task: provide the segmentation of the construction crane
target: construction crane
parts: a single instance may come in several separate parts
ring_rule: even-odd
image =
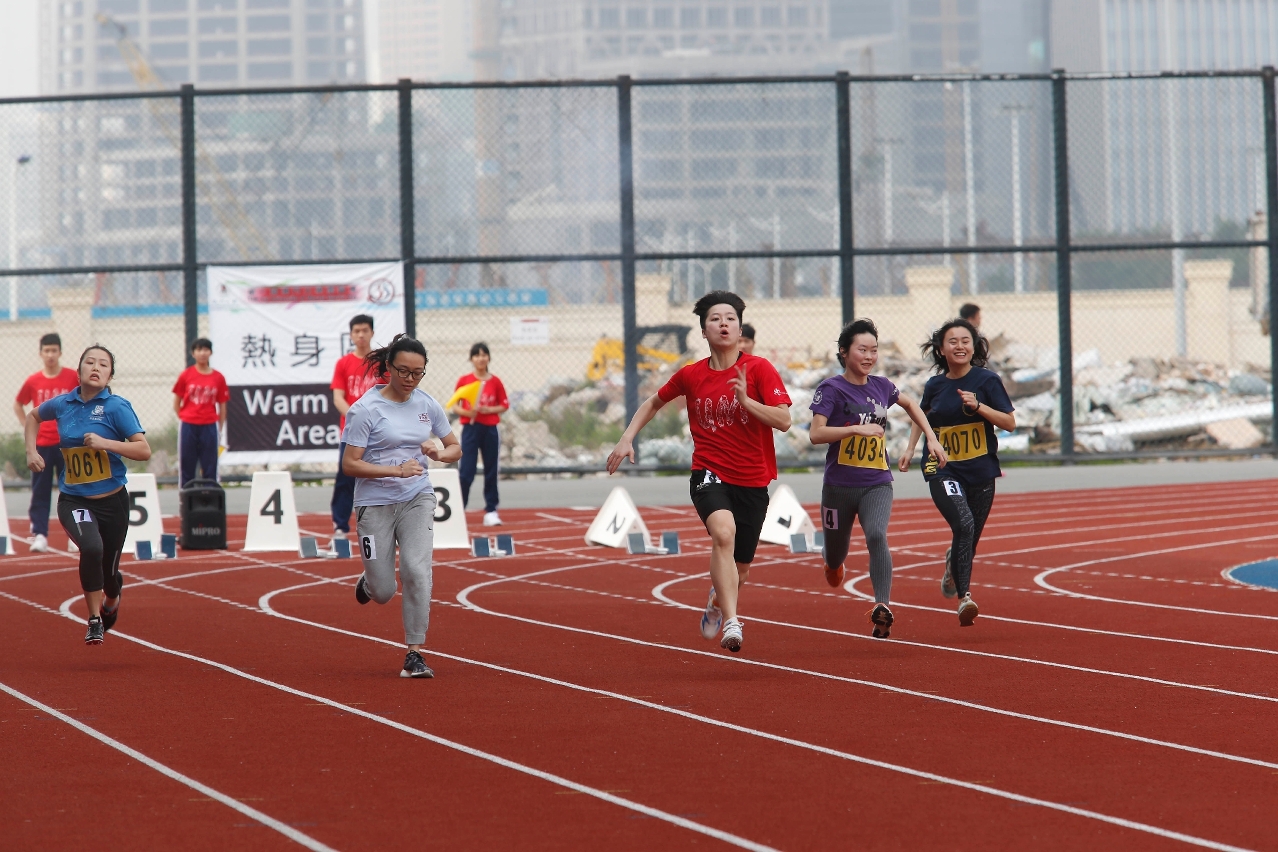
[[[265,260],[274,259],[266,240],[240,204],[235,190],[211,158],[196,141],[195,151],[197,161],[196,180],[203,197],[244,260]],[[152,67],[138,47],[129,36],[127,29],[108,14],[99,12],[96,16],[98,24],[115,29],[117,48],[138,86],[145,91],[155,91],[169,88]],[[180,106],[171,98],[149,98],[147,103],[160,129],[181,155],[181,121]]]

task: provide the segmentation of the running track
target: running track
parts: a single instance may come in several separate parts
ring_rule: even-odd
[[[961,630],[937,583],[947,533],[930,502],[898,501],[890,531],[896,566],[893,639],[868,637],[864,548],[854,546],[846,588],[825,587],[818,556],[794,556],[764,544],[744,597],[745,646],[735,657],[700,639],[696,622],[706,591],[706,537],[690,507],[643,510],[650,529],[683,533],[683,556],[636,557],[582,544],[590,511],[565,509],[503,512],[521,550],[516,558],[475,560],[456,550],[437,553],[429,658],[436,680],[403,680],[399,606],[356,606],[351,593],[359,563],[231,553],[185,553],[175,562],[123,563],[127,586],[118,628],[99,649],[82,646],[84,610],[73,561],[66,553],[0,558],[0,734],[8,767],[0,779],[0,820],[6,849],[78,849],[96,841],[120,848],[377,850],[432,848],[1061,849],[1278,848],[1278,594],[1228,582],[1222,569],[1278,553],[1278,481],[999,497],[979,553],[972,587],[983,612],[975,627]],[[321,516],[302,516],[302,527],[324,530]]]

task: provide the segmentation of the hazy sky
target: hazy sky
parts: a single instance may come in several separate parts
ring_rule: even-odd
[[[37,26],[38,0],[14,0],[10,2],[0,3],[4,8],[3,24],[0,28],[0,97],[14,97],[38,94]]]

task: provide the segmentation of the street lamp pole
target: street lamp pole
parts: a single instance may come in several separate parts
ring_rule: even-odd
[[[20,167],[31,161],[31,156],[24,154],[14,159],[11,177],[8,244],[8,270],[13,271],[17,266],[17,247],[16,243],[17,225],[17,183]],[[17,321],[19,312],[18,295],[18,279],[17,275],[11,275],[9,282],[9,319],[12,323]]]

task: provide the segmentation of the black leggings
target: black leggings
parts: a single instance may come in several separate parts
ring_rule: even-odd
[[[126,490],[122,489],[105,497],[95,499],[75,496],[64,493],[60,494],[57,508],[59,520],[69,536],[80,547],[79,568],[81,586],[84,592],[103,591],[108,598],[119,598],[122,581],[119,564],[129,526],[130,506]]]
[[[995,479],[970,485],[953,478],[943,477],[931,481],[929,485],[933,501],[953,532],[951,551],[951,572],[959,597],[968,595],[975,551],[992,506],[995,494]]]

